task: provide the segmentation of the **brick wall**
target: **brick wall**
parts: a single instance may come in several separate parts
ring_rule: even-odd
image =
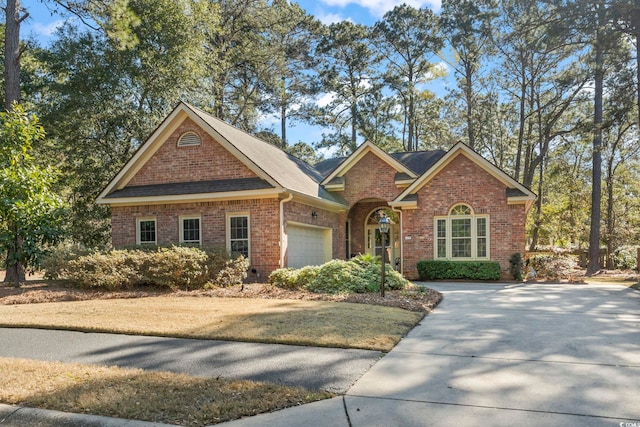
[[[132,186],[177,182],[204,181],[218,179],[247,178],[256,176],[253,172],[205,132],[194,122],[190,119],[185,119],[133,178],[127,185]],[[177,147],[177,143],[180,136],[187,131],[194,132],[200,136],[202,143],[198,146]]]
[[[280,248],[279,241],[279,200],[275,198],[240,201],[230,201],[124,207],[112,206],[112,239],[114,247],[132,246],[136,244],[136,217],[156,217],[157,244],[164,245],[179,242],[179,216],[184,215],[200,215],[203,246],[226,246],[226,215],[230,213],[250,213],[250,249],[251,269],[255,269],[257,273],[249,274],[249,280],[265,280],[270,272],[279,267]]]
[[[362,158],[358,164],[350,169],[345,175],[345,190],[338,193],[348,201],[351,206],[363,199],[376,198],[388,201],[393,200],[402,190],[395,185],[395,178],[396,170],[389,165],[374,154],[369,152]]]
[[[404,274],[410,278],[417,278],[416,263],[422,259],[433,259],[434,245],[434,216],[447,215],[451,207],[459,203],[464,203],[470,206],[476,214],[488,214],[490,227],[490,259],[499,261],[503,271],[509,268],[508,258],[515,252],[523,252],[525,248],[525,208],[523,204],[508,206],[505,185],[464,156],[460,154],[418,192],[418,210],[403,210],[404,242]]]

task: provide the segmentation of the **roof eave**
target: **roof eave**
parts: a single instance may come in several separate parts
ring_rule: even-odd
[[[116,198],[100,197],[96,200],[97,204],[116,206],[151,205],[158,204],[172,204],[215,201],[256,199],[277,197],[285,190],[281,188],[270,188],[268,189],[236,191],[213,193],[185,194],[154,196],[145,196]]]

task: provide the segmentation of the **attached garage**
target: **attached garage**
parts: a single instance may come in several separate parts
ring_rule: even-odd
[[[288,223],[287,227],[288,241],[288,259],[287,263],[288,267],[298,268],[310,265],[319,265],[331,260],[332,248],[332,230],[329,228],[315,227],[292,223]]]

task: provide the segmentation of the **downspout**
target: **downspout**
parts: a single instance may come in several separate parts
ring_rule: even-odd
[[[400,222],[400,230],[399,234],[400,246],[400,272],[404,277],[404,249],[403,226],[403,220],[402,209],[394,208],[396,207],[391,207],[392,211],[396,212],[399,214]]]
[[[280,237],[279,241],[280,247],[280,257],[279,264],[282,269],[284,265],[285,252],[288,245],[288,238],[286,247],[283,243],[284,241],[284,203],[291,201],[293,198],[293,194],[289,193],[288,197],[285,198],[280,201]],[[287,193],[282,193],[285,194]]]

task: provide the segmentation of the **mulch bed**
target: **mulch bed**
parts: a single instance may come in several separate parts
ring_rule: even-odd
[[[253,298],[306,300],[359,303],[395,307],[418,312],[429,312],[435,308],[442,298],[442,294],[432,289],[426,288],[421,292],[417,290],[401,291],[386,291],[384,299],[378,293],[349,294],[344,295],[320,294],[297,290],[288,290],[265,284],[248,284],[226,288],[216,288],[208,290],[180,291],[160,290],[151,287],[128,290],[112,291],[92,289],[81,289],[68,287],[63,284],[41,280],[30,280],[19,288],[12,287],[5,284],[0,284],[0,305],[90,300],[97,299],[137,298],[159,296],[192,297]]]

